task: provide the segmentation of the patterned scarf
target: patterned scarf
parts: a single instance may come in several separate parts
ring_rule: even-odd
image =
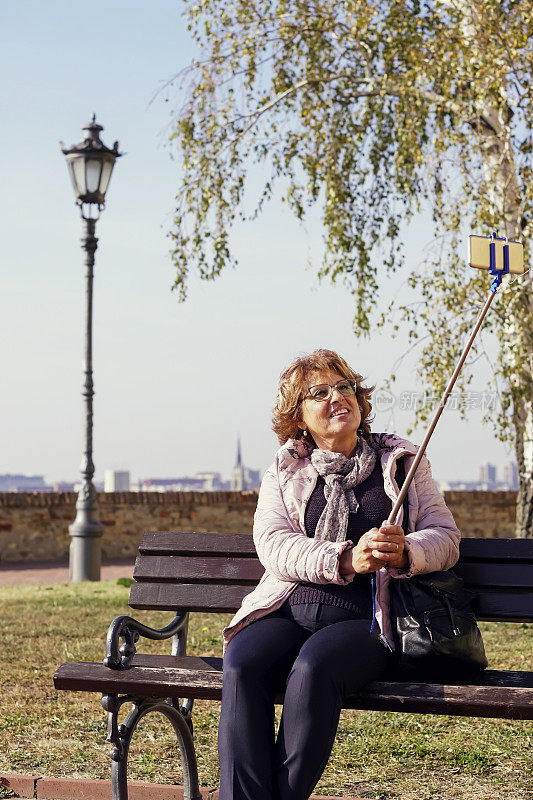
[[[326,505],[316,527],[315,538],[332,541],[345,541],[348,524],[348,514],[357,512],[359,506],[353,491],[354,487],[363,482],[372,472],[375,466],[377,458],[376,452],[366,438],[358,437],[355,453],[349,458],[340,453],[317,449],[313,450],[310,456],[311,462],[319,474],[325,481],[324,492],[326,501]]]

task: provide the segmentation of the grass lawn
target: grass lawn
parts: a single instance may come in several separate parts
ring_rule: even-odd
[[[23,586],[0,588],[0,603],[3,633],[0,654],[0,682],[3,694],[0,721],[0,771],[56,776],[108,778],[110,766],[106,736],[106,720],[97,694],[56,692],[52,683],[53,672],[62,661],[103,659],[106,627],[115,616],[127,612],[128,589],[114,582],[79,585]],[[343,711],[331,760],[316,789],[316,794],[410,800],[532,800],[533,792],[531,769],[532,723],[440,716]],[[169,722],[154,714],[155,726],[148,717],[137,729],[130,755],[130,778],[169,783],[182,783],[179,753]],[[482,627],[490,668],[532,669],[533,625],[484,623]],[[195,700],[194,722],[200,784],[218,786],[217,734],[219,703]],[[200,655],[221,655],[221,630],[231,615],[193,614],[190,621],[188,653]],[[157,626],[169,621],[171,614],[133,612],[137,618]],[[171,644],[141,641],[142,651],[168,653]]]

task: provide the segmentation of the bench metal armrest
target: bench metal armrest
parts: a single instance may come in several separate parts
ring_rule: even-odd
[[[103,661],[104,665],[112,669],[127,669],[131,664],[132,659],[136,652],[135,644],[140,636],[154,640],[165,640],[183,632],[187,633],[188,612],[178,612],[169,625],[161,629],[154,629],[126,615],[122,615],[114,619],[108,630],[106,642],[106,656]],[[123,644],[119,645],[122,638]]]

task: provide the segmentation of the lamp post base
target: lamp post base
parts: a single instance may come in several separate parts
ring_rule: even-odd
[[[101,543],[100,538],[101,534],[93,535],[76,535],[71,533],[72,539],[70,544],[69,563],[69,577],[71,582],[76,583],[86,581],[100,581],[101,559]],[[75,524],[68,529],[71,530]]]
[[[71,582],[93,581],[100,581],[101,555],[101,537],[105,530],[97,518],[97,494],[91,482],[86,480],[79,493],[76,506],[77,512],[75,521],[69,526],[69,533],[72,538],[70,546],[69,565],[70,578]],[[92,462],[89,469],[94,472]]]

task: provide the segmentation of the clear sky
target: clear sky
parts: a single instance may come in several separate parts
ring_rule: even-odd
[[[244,463],[264,471],[278,446],[269,424],[279,372],[296,355],[322,346],[337,349],[372,384],[380,386],[406,348],[405,336],[395,340],[385,333],[357,341],[352,332],[353,301],[344,289],[316,281],[322,243],[317,213],[301,228],[276,198],[256,222],[236,225],[232,244],[241,264],[211,284],[192,279],[188,301],[181,306],[170,290],[173,279],[169,240],[174,196],[180,184],[179,164],[167,146],[173,107],[156,92],[191,59],[193,50],[177,0],[72,3],[65,0],[4,0],[0,7],[0,59],[4,86],[0,97],[3,189],[0,196],[2,286],[0,311],[2,352],[0,472],[43,473],[48,481],[77,479],[82,446],[82,360],[84,288],[80,222],[58,140],[71,144],[81,139],[81,127],[95,111],[107,145],[118,139],[125,154],[116,164],[103,216],[98,224],[94,295],[95,449],[96,479],[108,468],[131,470],[133,478],[175,476],[213,469],[227,476],[234,462],[237,434],[241,434]],[[428,451],[437,479],[476,479],[479,463],[502,463],[510,457],[489,428],[480,426],[481,411],[473,409],[466,424],[454,410],[445,411]],[[392,411],[378,411],[373,428],[405,435],[412,413],[399,407],[401,392],[418,392],[412,356],[403,363]],[[380,305],[396,292],[404,293],[408,270],[417,265],[432,233],[424,217],[410,226],[405,273],[386,283]],[[472,389],[481,391],[484,366]],[[411,434],[412,441],[421,441],[423,429]]]

